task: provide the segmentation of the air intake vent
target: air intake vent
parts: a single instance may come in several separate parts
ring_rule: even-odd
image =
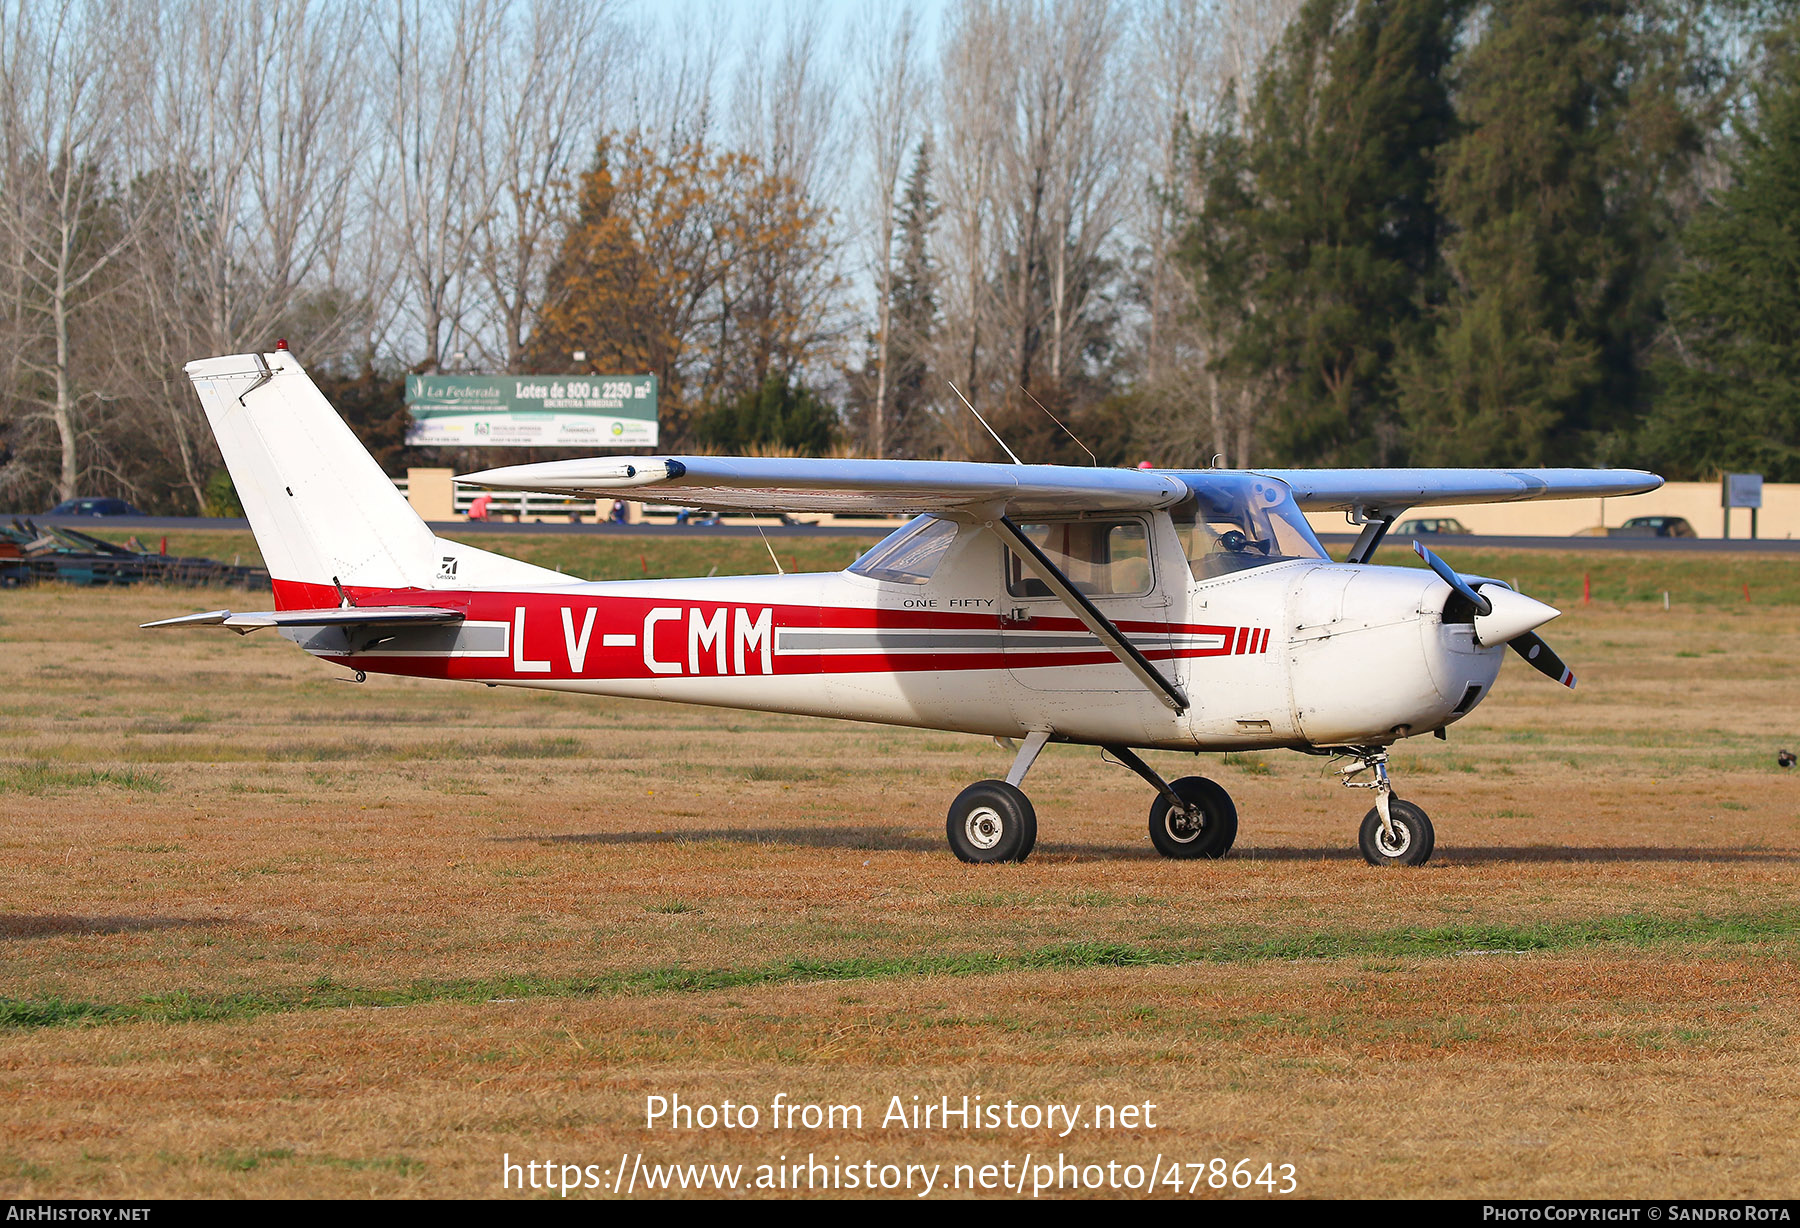
[[[1469,685],[1458,703],[1453,710],[1456,715],[1464,715],[1473,708],[1481,695],[1482,687],[1478,685]]]

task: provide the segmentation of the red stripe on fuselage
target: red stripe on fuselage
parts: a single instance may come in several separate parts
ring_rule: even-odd
[[[975,647],[899,652],[775,652],[779,632],[879,630],[995,631],[1085,634],[1085,626],[1074,617],[1037,617],[1020,624],[1006,623],[993,613],[725,601],[668,594],[645,596],[594,593],[352,588],[347,594],[357,606],[432,606],[460,611],[470,622],[506,625],[506,656],[405,656],[367,652],[356,654],[353,666],[377,672],[465,680],[553,681],[736,676],[766,676],[1046,668],[1116,664],[1116,658],[1104,648],[1042,649],[1025,642],[1001,652]],[[1267,630],[1211,624],[1181,624],[1121,619],[1116,625],[1127,634],[1150,637],[1173,635],[1212,638],[1214,646],[1140,647],[1151,661],[1233,655],[1267,639]],[[334,586],[276,580],[277,608],[326,608],[339,604]],[[606,637],[631,637],[631,644],[606,646]],[[644,638],[655,637],[646,661]]]

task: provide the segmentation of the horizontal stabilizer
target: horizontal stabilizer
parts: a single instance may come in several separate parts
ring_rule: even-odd
[[[200,626],[221,626],[243,634],[266,627],[344,627],[426,625],[459,622],[466,616],[460,611],[435,607],[343,607],[234,613],[228,609],[199,613],[142,624],[143,629]]]

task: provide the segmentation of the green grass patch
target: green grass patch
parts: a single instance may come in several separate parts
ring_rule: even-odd
[[[143,793],[159,793],[165,791],[167,784],[155,773],[133,768],[105,770],[93,769],[67,769],[40,763],[0,764],[0,793],[12,792],[39,795],[95,788],[114,788]]]
[[[254,1170],[269,1162],[285,1162],[295,1158],[295,1152],[288,1148],[262,1149],[243,1152],[228,1149],[207,1158],[209,1162],[228,1171],[247,1172]]]
[[[759,763],[749,766],[744,772],[744,778],[753,781],[773,781],[796,782],[812,781],[820,779],[827,773],[801,765],[770,763]]]
[[[521,976],[482,979],[420,980],[404,986],[361,988],[321,978],[303,986],[227,994],[175,992],[110,1003],[63,998],[0,999],[0,1028],[15,1030],[146,1021],[169,1023],[241,1021],[276,1013],[343,1008],[391,1008],[442,1002],[480,1003],[531,998],[584,998],[703,992],[799,983],[907,979],[928,976],[986,976],[1013,972],[1305,960],[1389,960],[1556,951],[1600,947],[1652,949],[1674,945],[1791,942],[1800,936],[1800,908],[1721,916],[1629,914],[1569,922],[1516,925],[1493,924],[1371,931],[1330,930],[1292,936],[1248,932],[1202,944],[1067,943],[1014,952],[987,952],[831,960],[793,959],[739,968],[660,967],[590,976]]]
[[[397,761],[419,760],[492,759],[554,759],[574,757],[583,750],[581,740],[571,736],[533,738],[483,739],[430,743],[394,748],[383,748],[377,753]]]
[[[353,1158],[328,1156],[306,1157],[308,1163],[324,1167],[354,1171],[368,1171],[391,1172],[401,1176],[411,1176],[423,1172],[425,1168],[424,1162],[411,1157],[401,1155],[388,1157]]]

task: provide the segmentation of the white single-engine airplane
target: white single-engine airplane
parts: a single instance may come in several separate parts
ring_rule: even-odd
[[[1007,778],[973,783],[951,803],[946,828],[951,850],[966,862],[1022,861],[1034,849],[1038,820],[1020,784],[1048,741],[1100,746],[1155,788],[1148,829],[1157,852],[1173,858],[1223,857],[1237,834],[1236,806],[1221,785],[1197,775],[1168,782],[1134,752],[1281,748],[1346,757],[1343,783],[1375,791],[1358,843],[1369,863],[1420,865],[1432,854],[1435,833],[1425,811],[1392,795],[1385,752],[1398,739],[1446,730],[1488,695],[1508,646],[1548,676],[1572,688],[1575,678],[1534,630],[1559,612],[1492,579],[1460,575],[1420,546],[1431,571],[1370,565],[1370,558],[1394,518],[1412,506],[1632,494],[1660,486],[1655,474],[1616,470],[1137,470],[946,462],[706,457],[607,457],[502,467],[459,480],[488,488],[668,502],[726,512],[919,512],[843,572],[592,583],[433,536],[283,346],[277,352],[211,358],[187,366],[274,581],[274,612],[193,614],[146,625],[277,629],[308,652],[364,676],[365,671],[790,713],[965,732],[1020,742]],[[1345,564],[1330,561],[1301,512],[1341,509],[1363,528]]]

